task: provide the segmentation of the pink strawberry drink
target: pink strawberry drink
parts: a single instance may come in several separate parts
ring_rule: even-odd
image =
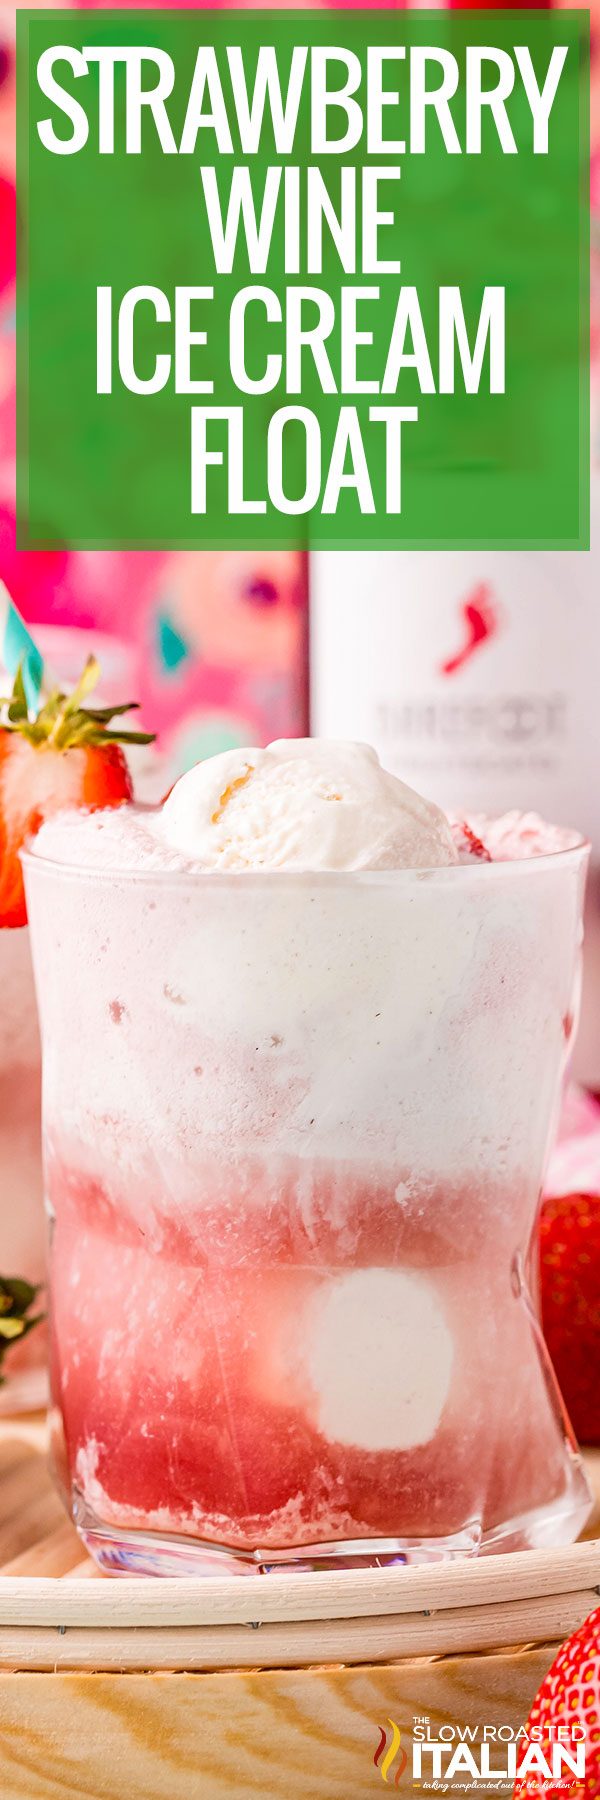
[[[417,1558],[571,1541],[588,1515],[589,1495],[529,1300],[527,1254],[574,1008],[586,846],[529,818],[457,827],[395,779],[364,746],[308,741],[228,753],[190,771],[160,811],[64,816],[43,826],[25,866],[43,1036],[47,1199],[53,1220],[51,1264],[55,1446],[68,1501],[85,1540],[105,1567],[201,1572],[219,1554],[241,1570],[332,1558]]]

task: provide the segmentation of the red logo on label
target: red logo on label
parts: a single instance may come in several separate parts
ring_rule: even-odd
[[[454,674],[465,665],[479,646],[496,635],[499,627],[499,615],[491,589],[487,583],[483,582],[476,586],[460,607],[461,618],[465,627],[465,638],[460,650],[440,665],[440,673],[446,676]]]

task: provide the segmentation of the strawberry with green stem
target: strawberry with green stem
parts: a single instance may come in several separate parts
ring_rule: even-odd
[[[134,709],[136,702],[98,709],[85,704],[101,673],[97,659],[90,656],[75,690],[68,696],[57,688],[44,700],[36,717],[29,714],[21,669],[17,672],[11,696],[0,703],[0,927],[18,927],[27,923],[24,889],[19,853],[46,818],[66,808],[102,809],[118,806],[133,799],[133,790],[123,745],[152,743],[154,734],[113,728],[111,722]]]
[[[1,1367],[5,1354],[18,1341],[22,1341],[46,1315],[40,1312],[36,1313],[32,1311],[40,1291],[39,1286],[35,1286],[19,1278],[0,1277],[0,1386],[5,1379],[1,1372]]]

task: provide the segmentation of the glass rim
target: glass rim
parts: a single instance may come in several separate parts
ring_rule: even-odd
[[[80,863],[57,856],[49,856],[35,849],[35,838],[19,852],[23,867],[58,874],[74,881],[158,887],[190,886],[271,888],[275,879],[278,886],[295,887],[309,886],[349,888],[363,886],[402,888],[422,882],[490,880],[493,876],[505,880],[521,875],[525,878],[561,866],[583,864],[589,856],[591,846],[589,838],[573,833],[573,842],[542,854],[488,861],[482,858],[457,863],[425,867],[352,870],[307,870],[278,868],[250,869],[204,869],[197,867],[124,867],[113,864]]]

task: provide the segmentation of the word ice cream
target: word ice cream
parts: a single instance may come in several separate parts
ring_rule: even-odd
[[[527,1295],[527,1257],[554,1105],[572,1026],[586,846],[531,816],[452,822],[385,770],[367,747],[315,740],[226,752],[185,774],[160,809],[62,815],[43,825],[26,859],[27,894],[46,1052],[45,1117],[48,1202],[52,1212],[55,1450],[70,1507],[86,1542],[104,1566],[185,1573],[221,1554],[243,1569],[336,1556],[423,1557],[571,1541],[586,1518],[590,1501]]]
[[[380,297],[380,288],[346,285],[340,293],[339,358],[329,348],[338,323],[333,298],[316,286],[287,286],[284,318],[280,299],[271,288],[258,284],[240,289],[231,306],[229,318],[229,361],[238,392],[255,396],[271,392],[284,379],[288,395],[303,393],[307,362],[323,394],[379,394],[396,397],[405,369],[416,370],[421,394],[453,394],[461,380],[466,393],[478,393],[489,348],[489,392],[502,394],[505,386],[505,289],[485,286],[472,348],[458,286],[439,288],[437,338],[430,352],[416,287],[400,286],[395,315],[379,379],[361,373],[363,350],[374,343],[373,315]],[[336,515],[342,490],[355,488],[361,514],[374,514],[376,508],[368,461],[373,453],[385,468],[385,513],[402,513],[402,427],[418,422],[418,407],[387,404],[367,407],[367,429],[355,406],[342,405],[327,463],[322,453],[322,431],[316,412],[302,404],[275,408],[267,426],[267,481],[269,502],[282,514],[304,515],[320,505],[321,513]],[[207,326],[216,300],[214,287],[176,287],[173,306],[164,291],[150,285],[127,290],[118,308],[115,327],[113,289],[103,286],[97,290],[97,393],[112,394],[115,353],[121,383],[133,394],[156,394],[174,380],[176,393],[214,393],[214,381],[198,367],[210,368],[210,331],[192,326],[192,307]],[[267,499],[248,492],[243,406],[194,405],[191,410],[191,512],[202,515],[210,511],[209,468],[227,463],[228,513],[238,515],[267,513]],[[141,377],[136,369],[135,324],[139,305],[150,306],[175,348],[157,352],[152,372]],[[303,435],[301,494],[286,492],[285,451],[288,428]],[[252,349],[258,310],[270,345],[261,374],[248,374],[247,345]],[[391,221],[393,216],[371,210],[377,262],[378,220]],[[191,374],[191,346],[203,346],[204,360]],[[390,181],[394,172],[381,171],[380,181]]]

